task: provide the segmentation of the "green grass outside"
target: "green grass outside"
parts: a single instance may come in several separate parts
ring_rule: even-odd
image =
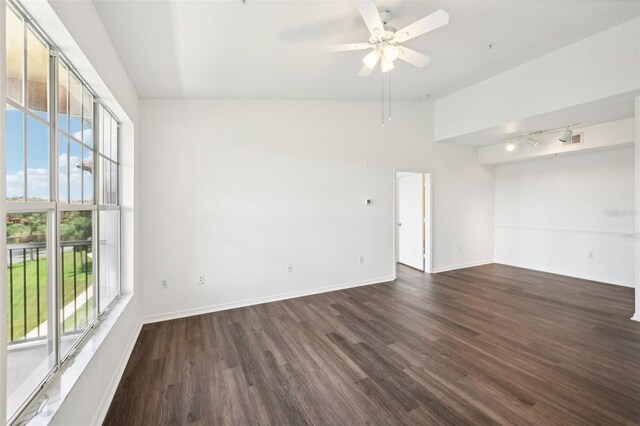
[[[47,293],[46,288],[47,266],[47,258],[42,256],[44,250],[41,250],[39,269],[40,315],[38,323],[38,282],[37,278],[38,274],[37,261],[32,259],[25,262],[14,263],[12,269],[7,269],[7,307],[11,306],[10,294],[11,290],[10,277],[13,272],[13,310],[7,309],[7,339],[11,342],[11,317],[13,312],[13,340],[19,340],[25,336],[24,317],[24,280],[26,267],[26,324],[27,333],[34,329],[40,324],[47,320]],[[85,249],[78,248],[75,254],[77,274],[76,279],[76,294],[78,295],[85,291],[85,276],[89,288],[92,284],[92,257],[88,258],[85,266]],[[74,253],[71,251],[64,254],[64,273],[63,277],[64,289],[63,306],[74,300]],[[85,308],[78,306],[77,317],[77,325],[83,324],[85,317]],[[65,331],[72,330],[74,323],[74,314],[65,321]],[[27,250],[27,260],[30,258]]]
[[[87,314],[88,312],[91,322],[94,318],[96,314],[92,312],[93,301],[93,297],[90,297],[87,302],[80,305],[77,308],[75,315],[70,315],[64,322],[63,329],[63,333],[67,333],[76,329],[82,330],[86,328],[87,324],[86,320],[87,318]]]

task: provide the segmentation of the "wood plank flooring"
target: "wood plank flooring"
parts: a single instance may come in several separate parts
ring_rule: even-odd
[[[499,265],[488,265],[427,276],[400,265],[396,282],[358,288],[146,325],[139,338],[105,420],[105,425],[307,425],[470,424],[541,425],[640,424],[640,324],[629,320],[633,313],[633,289],[620,287]]]

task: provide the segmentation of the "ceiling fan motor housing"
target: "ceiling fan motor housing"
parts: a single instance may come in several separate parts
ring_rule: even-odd
[[[369,42],[371,46],[375,48],[382,44],[395,44],[395,37],[396,29],[392,27],[384,25],[384,32],[380,33],[377,31],[370,36]]]
[[[390,21],[391,15],[391,11],[389,10],[381,10],[383,11],[379,11],[379,15],[380,19],[385,26]]]

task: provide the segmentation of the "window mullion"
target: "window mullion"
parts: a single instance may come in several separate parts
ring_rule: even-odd
[[[120,206],[121,192],[120,165],[121,148],[119,143],[121,134],[121,125],[118,121],[117,125],[116,136],[116,147],[118,151],[115,160],[117,162],[116,167],[116,172],[117,186],[115,203]],[[111,178],[113,179],[113,175]]]
[[[50,47],[49,54],[49,120],[50,124],[49,163],[50,172],[49,185],[50,199],[55,205],[54,211],[50,214],[51,242],[48,249],[49,265],[49,278],[53,288],[51,292],[51,323],[48,328],[52,335],[54,359],[56,366],[60,367],[60,352],[61,336],[59,330],[59,310],[61,305],[62,295],[60,291],[59,254],[58,250],[60,239],[59,225],[60,221],[58,183],[58,132],[58,99],[59,95],[58,84],[58,56],[57,51]]]
[[[102,310],[100,294],[100,227],[100,203],[101,199],[100,186],[100,156],[99,137],[101,130],[101,124],[99,119],[100,113],[100,107],[98,98],[94,98],[93,107],[93,130],[92,134],[93,142],[93,195],[94,203],[97,207],[94,216],[94,231],[93,240],[94,244],[93,269],[93,276],[92,274],[94,293],[94,303],[96,307],[96,317],[98,318],[102,315]]]
[[[58,56],[56,50],[50,50],[49,84],[50,88],[49,93],[50,102],[49,106],[50,114],[50,177],[50,201],[59,202],[58,183],[58,127],[58,99],[59,95],[58,84]]]
[[[23,105],[25,110],[27,110],[28,100],[27,101],[28,92],[27,83],[28,77],[28,55],[27,50],[28,46],[27,41],[27,31],[28,26],[25,19],[23,17],[23,59],[22,70],[23,74],[22,79],[23,89]],[[27,192],[28,186],[27,180],[28,176],[27,161],[27,152],[28,154],[27,143],[28,139],[27,134],[27,115],[23,113],[23,186],[24,184],[23,195],[24,201],[28,202],[28,196]]]

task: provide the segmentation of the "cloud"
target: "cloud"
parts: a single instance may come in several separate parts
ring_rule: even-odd
[[[93,133],[93,129],[84,129],[86,130],[75,132],[73,133],[73,137],[79,140],[84,141],[86,145],[87,144],[91,145],[92,143]],[[89,144],[88,141],[92,141]]]
[[[69,163],[67,165],[67,155],[63,154],[58,156],[58,166],[60,171],[65,171],[58,179],[66,179],[66,170],[69,170],[69,175],[72,197],[80,198],[79,194],[82,183],[83,171],[77,167],[82,161],[81,157],[72,155],[68,159]],[[49,184],[49,170],[41,168],[29,168],[27,171],[28,188],[30,197],[48,198]],[[24,197],[24,184],[25,176],[24,169],[12,174],[7,174],[6,179],[6,194],[7,198]],[[91,193],[92,188],[86,188],[86,193]]]
[[[73,192],[77,192],[80,187],[82,180],[82,170],[75,166],[81,163],[80,157],[71,155],[68,160],[71,167],[68,168],[67,159],[67,154],[63,154],[58,157],[59,170],[65,173],[61,173],[60,180],[66,180],[67,169],[69,173],[70,184]]]
[[[72,155],[73,156],[70,156],[68,161],[72,168],[72,169],[76,167],[76,165],[80,163],[81,162],[80,157]],[[58,160],[58,164],[60,168],[64,168],[67,167],[67,155],[65,154],[61,154]]]
[[[47,169],[33,168],[29,168],[27,171],[27,177],[30,194],[29,195],[34,197],[47,198],[49,186],[49,172]],[[19,197],[24,195],[24,170],[21,170],[13,174],[7,174],[6,179],[6,190],[8,198],[15,197]]]

